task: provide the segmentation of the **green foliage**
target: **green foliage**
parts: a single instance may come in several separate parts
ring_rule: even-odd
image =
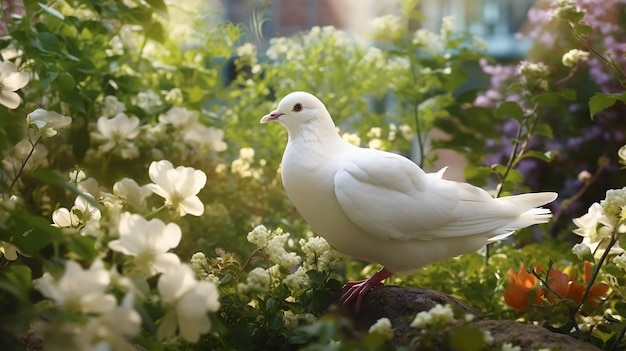
[[[258,349],[383,350],[393,346],[385,335],[360,331],[333,309],[344,280],[360,280],[379,267],[343,258],[305,224],[283,193],[278,169],[286,132],[278,126],[258,127],[259,118],[275,107],[276,101],[291,90],[311,90],[327,104],[344,138],[360,145],[410,155],[416,139],[419,164],[427,164],[436,149],[453,149],[467,156],[466,178],[482,186],[495,179],[497,195],[528,190],[517,167],[523,159],[553,160],[550,150],[533,150],[528,145],[535,136],[551,138],[555,132],[544,116],[567,109],[579,98],[577,91],[550,85],[547,66],[527,63],[509,90],[521,98],[499,102],[495,109],[475,105],[477,91],[468,90],[469,71],[486,53],[479,39],[453,31],[452,19],[445,18],[438,34],[417,27],[417,1],[402,1],[402,14],[384,18],[371,34],[374,41],[369,47],[332,27],[317,27],[294,36],[271,39],[263,54],[242,25],[205,20],[212,10],[201,2],[184,2],[188,9],[159,0],[127,1],[64,0],[47,3],[24,1],[24,15],[11,17],[0,41],[3,60],[10,61],[18,72],[27,72],[29,83],[17,90],[22,103],[15,109],[0,105],[0,149],[3,158],[0,171],[0,339],[7,348],[20,347],[20,338],[37,333],[44,336],[48,347],[86,349],[100,345],[121,350],[141,347],[152,350]],[[594,306],[559,298],[521,312],[508,307],[502,298],[513,267],[556,264],[583,275],[567,243],[549,240],[533,245],[534,233],[529,230],[517,234],[516,245],[503,245],[431,265],[408,276],[390,278],[389,284],[430,287],[457,296],[494,318],[524,318],[565,334],[580,324],[590,329],[573,334],[601,347],[615,349],[623,345],[625,309],[623,268],[606,257],[599,259],[587,289],[601,279],[613,289]],[[498,349],[457,312],[454,322],[412,332],[399,349],[440,349],[471,350]],[[498,125],[513,119],[519,128],[507,163],[484,166],[487,139],[499,139]],[[199,182],[200,216],[194,214],[193,197],[153,190],[162,178],[151,169],[169,159],[174,181],[167,189]],[[591,115],[625,100],[625,94],[597,94],[588,102]],[[589,31],[575,11],[568,10],[574,33],[582,37]],[[434,127],[447,133],[449,140],[429,140]],[[126,238],[144,231],[145,237],[127,245]],[[139,253],[132,250],[147,243],[159,243]],[[46,120],[36,120],[35,109],[43,108]],[[71,125],[64,124],[62,116],[71,116]]]

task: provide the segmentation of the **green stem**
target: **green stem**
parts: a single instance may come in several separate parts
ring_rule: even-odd
[[[165,204],[151,212],[145,215],[144,218],[148,219],[152,217],[157,214],[157,213],[161,211],[169,206],[166,202]]]
[[[622,340],[623,340],[625,335],[626,335],[626,327],[623,327],[620,333],[616,339],[615,343],[612,345],[610,349],[607,350],[612,351],[617,350],[617,348]]]
[[[23,172],[28,161],[32,156],[34,152],[36,147],[42,139],[41,134],[34,143],[31,142],[32,147],[29,153],[22,163],[20,168],[17,173],[10,186],[10,189],[12,189]]]
[[[609,254],[611,249],[617,241],[617,228],[623,224],[621,220],[615,227],[614,229],[608,245],[598,262],[594,267],[590,278],[586,285],[585,290],[581,299],[574,312],[578,312],[582,307],[589,294],[592,287],[599,273],[600,269],[604,263]]]

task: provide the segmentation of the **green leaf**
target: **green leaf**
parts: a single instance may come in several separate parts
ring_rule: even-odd
[[[52,226],[50,221],[42,217],[32,215],[22,208],[17,208],[12,211],[10,216],[6,221],[3,226],[0,226],[0,240],[6,241],[16,246],[24,254],[32,256],[36,256],[41,249],[52,242],[58,242],[63,240],[64,236],[60,229]]]
[[[575,32],[579,35],[584,36],[585,36],[593,33],[594,31],[592,27],[581,23],[576,23],[572,26],[574,31]]]
[[[146,4],[147,2],[152,8],[156,10],[159,15],[164,18],[168,18],[168,11],[167,6],[163,0],[146,0]]]
[[[326,278],[326,274],[324,272],[313,270],[311,270],[306,272],[309,278],[314,284],[318,285],[322,285],[324,282]]]
[[[549,124],[540,123],[535,126],[534,133],[540,135],[544,136],[551,139],[553,138],[553,133],[552,129]]]
[[[206,95],[203,89],[200,87],[196,85],[187,91],[188,93],[189,101],[192,103],[198,102],[202,100],[205,96]]]
[[[623,102],[626,101],[626,93],[616,94],[612,94],[598,93],[590,98],[589,102],[590,116],[592,121],[597,113],[609,108],[615,104],[619,100]]]
[[[90,262],[97,257],[98,253],[96,249],[95,244],[96,240],[92,237],[76,235],[70,235],[65,237],[67,238],[66,244],[68,248],[71,252],[79,257],[84,260]]]
[[[521,156],[522,160],[524,158],[535,158],[540,159],[544,161],[548,162],[552,161],[548,154],[539,151],[533,150],[529,151],[528,151]]]
[[[575,100],[577,95],[576,91],[572,89],[564,89],[561,93],[564,99],[571,101]]]
[[[33,172],[33,176],[38,179],[49,185],[57,186],[65,189],[77,196],[82,196],[88,202],[100,210],[104,210],[103,206],[97,201],[91,197],[85,196],[83,192],[78,189],[74,184],[67,182],[51,170],[42,168],[38,168]]]
[[[517,102],[511,101],[505,101],[498,106],[494,111],[494,115],[498,118],[503,118],[507,116],[511,116],[517,120],[521,120],[524,116],[524,112]]]
[[[479,351],[485,346],[484,335],[482,331],[476,328],[472,328],[467,326],[458,326],[452,333],[450,337],[450,341],[451,345],[454,350],[463,351]]]
[[[40,3],[38,3],[39,7],[43,9],[44,11],[57,18],[61,20],[63,20],[65,19],[64,15],[59,12],[56,10],[44,4]]]

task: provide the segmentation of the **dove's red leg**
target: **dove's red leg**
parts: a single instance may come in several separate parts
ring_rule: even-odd
[[[392,276],[392,272],[384,267],[365,280],[360,281],[348,282],[344,286],[348,289],[341,295],[340,301],[342,305],[347,305],[356,299],[355,313],[359,313],[362,305],[364,296],[374,287],[384,285],[382,281]]]

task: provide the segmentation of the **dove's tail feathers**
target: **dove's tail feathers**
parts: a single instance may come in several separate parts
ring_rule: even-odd
[[[547,223],[552,217],[550,209],[538,207],[556,200],[557,193],[529,193],[501,198],[497,199],[505,206],[515,208],[518,212],[523,211],[515,220],[498,229],[492,233],[496,235],[487,240],[490,242],[501,240],[510,235],[515,231],[533,225],[543,223]]]

